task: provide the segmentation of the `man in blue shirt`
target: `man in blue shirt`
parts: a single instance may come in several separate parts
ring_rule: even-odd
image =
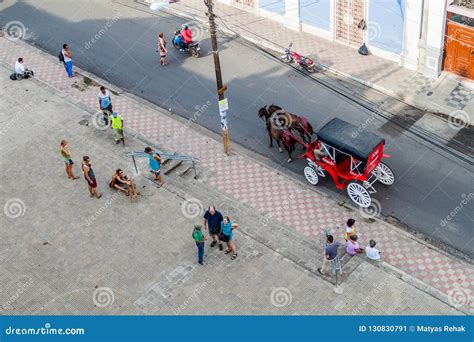
[[[214,206],[210,206],[204,215],[204,227],[208,227],[209,231],[212,241],[210,246],[213,247],[218,243],[217,239],[220,233],[221,227],[221,223],[223,220],[223,216],[220,212],[216,210]],[[219,243],[219,250],[223,251],[223,246],[220,240]]]
[[[150,170],[153,174],[155,178],[154,177],[154,181],[159,183],[160,188],[164,183],[161,177],[160,172],[161,162],[161,158],[159,154],[151,149],[151,147],[146,147],[144,151],[144,152],[148,154]]]
[[[335,258],[338,254],[338,249],[339,245],[337,241],[334,241],[334,239],[332,235],[328,235],[327,238],[327,243],[324,251],[324,255],[322,268],[318,268],[318,272],[323,275],[326,275],[329,264],[329,262]]]

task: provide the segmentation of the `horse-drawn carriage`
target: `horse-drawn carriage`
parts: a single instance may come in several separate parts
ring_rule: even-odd
[[[258,116],[265,120],[270,140],[270,148],[275,138],[280,152],[283,152],[282,145],[288,153],[288,162],[292,162],[292,154],[295,150],[295,144],[298,143],[305,147],[306,152],[298,157],[307,159],[309,165],[304,168],[304,174],[308,182],[314,185],[319,184],[319,177],[325,177],[326,173],[330,175],[338,189],[343,189],[347,187],[347,192],[352,201],[361,207],[368,208],[372,201],[371,197],[376,191],[373,186],[376,181],[388,186],[394,184],[395,180],[393,171],[385,164],[381,160],[390,156],[383,153],[385,143],[384,139],[372,133],[365,131],[361,131],[355,126],[338,118],[334,118],[321,128],[317,134],[318,139],[311,141],[313,130],[307,119],[288,112],[279,107],[272,104],[261,108],[258,112]],[[300,138],[294,135],[294,131],[299,133]]]
[[[325,177],[326,173],[330,175],[338,189],[343,189],[347,186],[347,192],[352,201],[362,207],[369,207],[372,201],[371,194],[376,193],[374,183],[378,181],[385,185],[392,185],[395,180],[393,171],[380,160],[390,157],[383,153],[384,139],[370,132],[360,132],[357,127],[338,118],[334,118],[321,128],[317,134],[318,139],[308,144],[304,144],[307,152],[299,158],[306,158],[308,165],[304,169],[304,174],[308,182],[314,185],[318,184],[320,177]]]

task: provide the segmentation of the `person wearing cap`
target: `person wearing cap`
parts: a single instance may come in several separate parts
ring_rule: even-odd
[[[204,254],[206,237],[203,235],[201,227],[203,226],[199,225],[195,225],[193,231],[192,236],[196,244],[198,251],[198,262],[200,265],[204,265]]]
[[[118,144],[122,141],[124,142],[123,127],[123,119],[117,112],[113,112],[110,118],[111,123],[111,127],[114,133],[114,139],[117,145]]]
[[[160,174],[161,161],[161,157],[157,152],[153,151],[151,147],[147,146],[144,151],[144,152],[148,154],[149,162],[150,169],[154,176],[154,181],[157,181],[161,187],[164,183]]]

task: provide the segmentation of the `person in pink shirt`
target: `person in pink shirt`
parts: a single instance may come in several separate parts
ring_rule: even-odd
[[[360,247],[357,241],[358,238],[356,234],[352,235],[351,234],[350,238],[347,243],[346,251],[348,255],[354,256],[360,253],[364,253],[364,249]]]

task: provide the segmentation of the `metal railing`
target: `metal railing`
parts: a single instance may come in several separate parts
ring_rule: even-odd
[[[192,166],[194,174],[194,178],[197,179],[198,175],[196,167],[196,162],[199,162],[199,159],[189,156],[173,154],[166,153],[159,151],[155,151],[154,149],[154,152],[158,153],[163,159],[172,160],[186,161],[190,161],[192,164]],[[144,157],[148,157],[148,154],[144,152],[129,152],[125,155],[130,156],[131,156],[134,164],[135,171],[138,175],[138,169],[136,163],[135,157],[144,158]]]

